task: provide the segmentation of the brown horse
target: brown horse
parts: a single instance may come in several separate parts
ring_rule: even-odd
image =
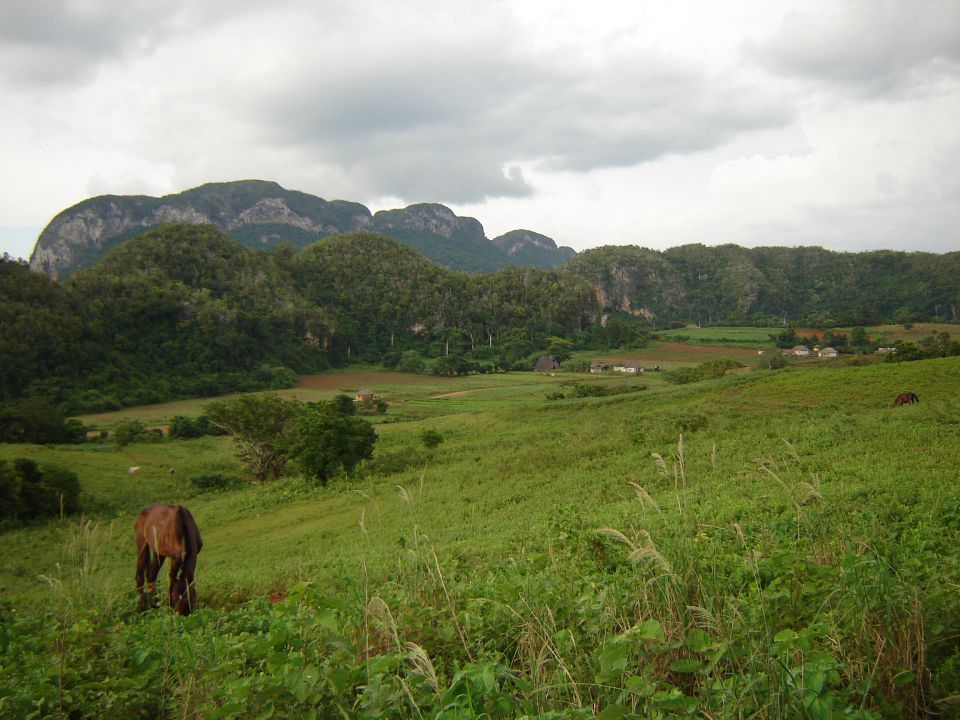
[[[136,520],[134,526],[138,556],[136,578],[139,601],[138,609],[143,610],[155,604],[154,599],[157,577],[165,558],[170,558],[170,570],[169,605],[181,615],[188,615],[196,605],[196,595],[194,580],[197,556],[202,547],[202,541],[195,521],[188,509],[180,505],[153,503],[142,510]],[[146,594],[143,586],[146,578]]]
[[[894,407],[900,406],[906,404],[919,403],[919,398],[912,392],[904,392],[897,396],[894,402]]]

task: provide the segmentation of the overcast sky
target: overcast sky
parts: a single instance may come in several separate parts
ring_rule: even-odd
[[[490,238],[516,228],[534,229],[578,250],[605,244],[635,244],[661,249],[681,244],[818,245],[833,249],[960,250],[960,0],[756,1],[463,0],[0,0],[0,251],[27,258],[41,229],[60,211],[88,197],[105,193],[164,195],[212,181],[259,178],[322,197],[360,201],[375,210],[436,201],[480,220]]]

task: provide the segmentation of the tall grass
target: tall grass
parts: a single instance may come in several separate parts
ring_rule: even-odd
[[[2,537],[15,557],[32,547],[34,573],[3,567],[0,582],[7,592],[0,664],[0,717],[115,716],[184,717],[569,717],[886,718],[949,716],[960,677],[960,577],[960,493],[950,459],[960,455],[950,396],[960,390],[960,364],[947,360],[835,370],[759,373],[624,397],[545,402],[541,394],[518,392],[517,403],[463,412],[464,396],[432,418],[381,425],[378,452],[390,453],[416,443],[425,426],[444,432],[445,443],[417,464],[390,473],[340,479],[324,491],[294,479],[267,487],[183,497],[205,536],[197,574],[202,609],[184,620],[164,610],[134,613],[132,512],[128,486],[116,485],[115,507],[131,508],[112,525],[107,518],[29,528]],[[909,386],[924,398],[920,406],[892,409],[886,396]],[[170,457],[175,447],[134,448],[140,454]],[[70,456],[99,468],[102,450]],[[169,487],[150,477],[131,496]]]

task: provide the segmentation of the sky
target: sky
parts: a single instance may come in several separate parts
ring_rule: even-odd
[[[362,202],[373,211],[435,201],[481,221],[489,238],[523,227],[577,249],[629,243],[661,250],[683,244],[816,245],[843,252],[882,249],[942,252],[960,250],[960,0],[729,0],[403,0],[29,0],[0,0],[0,253],[28,257],[41,230],[57,213],[89,197],[104,194],[169,195],[207,182],[257,178],[322,197]]]

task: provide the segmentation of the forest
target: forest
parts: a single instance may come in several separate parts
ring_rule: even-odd
[[[7,257],[0,265],[0,402],[26,398],[47,402],[72,415],[173,399],[290,386],[298,375],[359,362],[444,374],[531,369],[539,355],[550,354],[562,360],[575,350],[643,346],[652,331],[687,324],[800,325],[824,328],[880,322],[957,321],[960,310],[960,254],[834,253],[818,248],[757,248],[686,246],[662,252],[632,246],[596,248],[579,254],[560,269],[513,267],[486,274],[459,272],[434,264],[408,247],[379,234],[360,231],[323,238],[298,251],[283,243],[270,252],[248,249],[210,225],[169,224],[121,243],[95,265],[56,282]]]

